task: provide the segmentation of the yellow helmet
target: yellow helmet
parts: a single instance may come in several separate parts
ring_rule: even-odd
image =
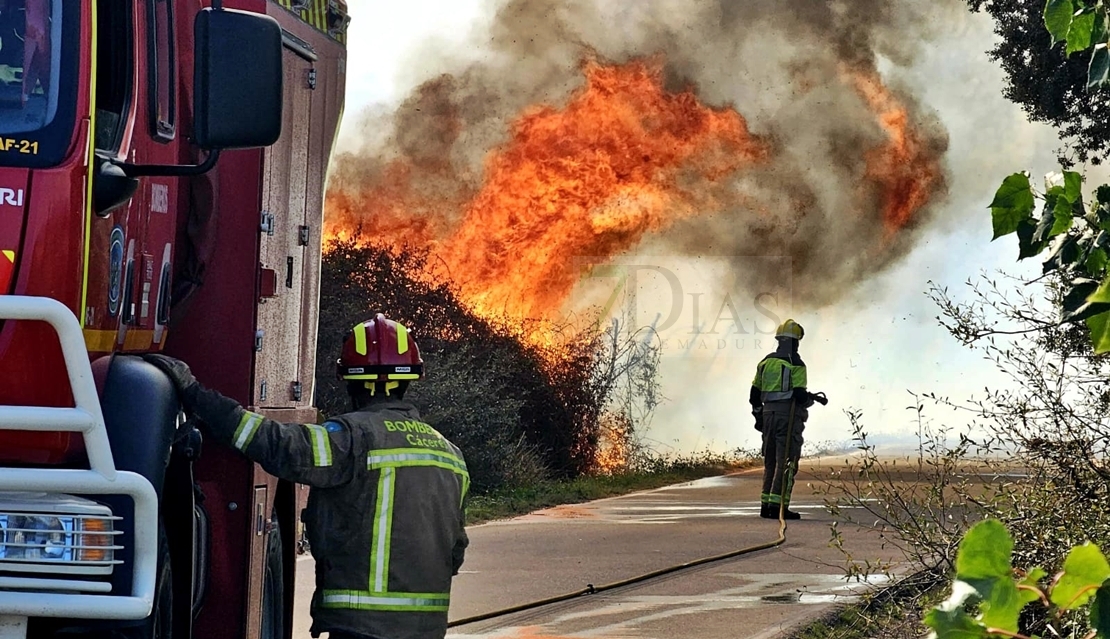
[[[789,337],[800,341],[804,335],[804,331],[803,327],[792,319],[787,319],[780,325],[778,327],[776,331],[776,337]]]

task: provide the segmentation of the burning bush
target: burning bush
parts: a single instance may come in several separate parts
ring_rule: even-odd
[[[407,396],[433,425],[464,450],[476,492],[530,483],[542,477],[574,477],[594,470],[599,462],[599,435],[608,403],[626,384],[619,382],[634,369],[618,362],[624,350],[614,334],[556,326],[491,320],[479,317],[460,301],[449,282],[435,276],[429,250],[367,244],[356,238],[330,242],[323,257],[316,401],[325,414],[339,414],[349,409],[345,388],[334,376],[334,359],[349,328],[379,311],[404,324],[417,336],[426,365],[427,379],[413,385]]]

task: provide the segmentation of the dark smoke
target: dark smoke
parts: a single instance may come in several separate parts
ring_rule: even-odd
[[[360,152],[340,157],[329,195],[337,210],[357,212],[343,224],[361,222],[367,234],[386,229],[399,219],[420,219],[412,239],[441,240],[449,236],[467,198],[480,187],[486,155],[507,139],[508,124],[533,104],[561,105],[582,82],[581,61],[591,57],[617,63],[660,54],[665,61],[666,85],[678,91],[693,85],[706,105],[734,107],[746,118],[753,133],[770,141],[775,150],[773,161],[730,177],[717,208],[681,221],[643,242],[642,250],[655,254],[709,256],[789,256],[795,305],[817,307],[840,299],[858,282],[883,270],[906,253],[945,195],[946,176],[941,159],[947,148],[947,133],[904,87],[887,86],[905,109],[923,155],[938,172],[930,184],[931,196],[902,231],[892,233],[883,220],[883,186],[868,178],[868,156],[890,140],[857,89],[844,79],[845,71],[878,77],[880,58],[894,68],[909,64],[953,3],[912,0],[635,0],[511,0],[498,4],[489,30],[473,36],[473,46],[450,50],[426,48],[412,59],[410,73],[423,82],[392,115],[367,115],[366,129],[389,132],[366,142]],[[411,210],[379,210],[376,203],[360,200],[363,194],[393,185],[414,194]],[[766,290],[779,274],[751,269],[752,260],[738,259],[730,286]]]

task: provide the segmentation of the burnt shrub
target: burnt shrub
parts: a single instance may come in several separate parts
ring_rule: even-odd
[[[355,325],[380,312],[408,327],[419,344],[425,363],[425,379],[412,384],[405,398],[416,404],[425,419],[464,450],[475,492],[486,492],[508,486],[525,485],[543,478],[572,478],[593,470],[597,456],[599,421],[614,384],[604,378],[605,341],[594,331],[556,330],[557,339],[531,340],[537,326],[479,318],[459,299],[448,281],[435,275],[433,256],[428,250],[370,244],[354,239],[329,242],[322,260],[320,314],[316,380],[316,404],[326,416],[350,410],[344,384],[335,378],[335,361],[347,332]]]

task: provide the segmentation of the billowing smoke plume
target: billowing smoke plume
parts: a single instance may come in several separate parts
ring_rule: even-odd
[[[656,254],[703,256],[788,256],[795,304],[813,307],[829,304],[903,255],[946,191],[941,158],[947,147],[946,132],[905,90],[883,83],[878,62],[908,64],[927,32],[937,4],[886,0],[640,0],[620,3],[603,0],[510,0],[499,5],[488,31],[474,37],[475,47],[449,51],[426,49],[412,63],[428,79],[392,114],[366,116],[367,141],[360,152],[341,156],[328,195],[328,233],[334,237],[360,229],[365,238],[433,245],[464,294],[482,307],[536,314],[558,309],[581,274],[581,257],[605,258],[648,246]],[[739,259],[730,286],[766,286],[780,274],[752,267],[763,262]]]

